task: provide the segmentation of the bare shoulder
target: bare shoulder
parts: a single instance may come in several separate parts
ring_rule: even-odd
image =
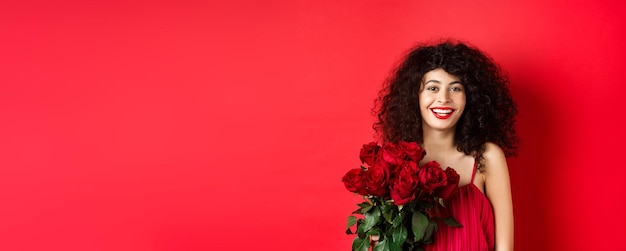
[[[495,221],[496,250],[513,250],[514,229],[511,187],[507,163],[503,150],[497,145],[493,143],[486,143],[483,155],[484,167],[485,194],[492,205]]]
[[[492,172],[497,172],[504,171],[501,169],[507,170],[508,168],[506,162],[506,158],[503,150],[496,144],[488,141],[485,145],[485,150],[483,154],[483,161],[484,161],[483,165],[484,169],[487,173]]]
[[[484,155],[485,157],[500,158],[498,157],[504,158],[504,151],[496,144],[491,142],[487,142],[486,144],[485,142],[485,150]]]
[[[510,188],[510,180],[507,162],[503,150],[496,144],[488,142],[485,146],[485,151],[483,154],[483,169],[481,173],[485,183],[487,197],[488,196],[492,202],[495,202],[496,198],[501,196],[510,197],[510,192],[508,192]]]

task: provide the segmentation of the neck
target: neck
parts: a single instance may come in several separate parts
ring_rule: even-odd
[[[443,131],[438,130],[434,130],[431,128],[423,127],[423,145],[424,149],[428,152],[443,152],[456,151],[455,136],[454,129]]]

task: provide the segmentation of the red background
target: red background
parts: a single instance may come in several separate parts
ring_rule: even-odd
[[[515,211],[516,250],[625,250],[624,180],[624,99],[624,4],[619,1],[394,1],[232,1],[223,4],[206,1],[8,1],[0,6],[0,250],[349,250],[353,236],[344,235],[345,221],[360,199],[348,193],[340,182],[341,175],[358,165],[359,146],[373,139],[371,107],[381,83],[406,49],[419,42],[448,37],[463,39],[483,49],[502,65],[512,80],[512,92],[520,108],[518,128],[521,143],[519,157],[509,159]]]

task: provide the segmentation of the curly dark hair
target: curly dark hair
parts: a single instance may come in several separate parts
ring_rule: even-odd
[[[492,142],[501,147],[507,157],[516,155],[518,141],[514,127],[517,108],[508,89],[509,80],[491,58],[476,48],[461,42],[448,40],[437,44],[421,44],[410,50],[404,59],[383,86],[373,110],[379,119],[373,126],[378,136],[384,141],[394,142],[403,141],[413,141],[423,144],[422,123],[418,99],[423,76],[429,71],[440,68],[448,73],[459,77],[466,91],[466,104],[464,112],[458,122],[455,134],[455,142],[457,149],[467,155],[476,154],[481,158],[484,151],[486,142]]]

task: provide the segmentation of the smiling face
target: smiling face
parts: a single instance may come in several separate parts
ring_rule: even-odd
[[[465,89],[457,76],[449,74],[441,68],[437,68],[426,73],[423,77],[419,94],[419,103],[422,120],[422,124],[423,128],[429,128],[437,130],[451,130],[453,131],[463,112],[465,107],[466,101]]]

